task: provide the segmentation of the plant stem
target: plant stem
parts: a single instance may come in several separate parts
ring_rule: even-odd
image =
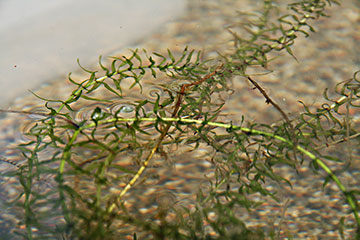
[[[336,184],[340,190],[344,195],[352,211],[356,221],[358,230],[360,229],[360,219],[356,203],[355,198],[351,192],[349,192],[339,179],[327,165],[319,158],[312,153],[307,150],[299,145],[296,145],[296,149],[304,154],[314,161],[325,171]],[[206,124],[210,126],[214,126],[228,129],[239,130],[245,133],[255,135],[259,135],[271,137],[288,144],[289,147],[293,147],[293,143],[290,141],[282,137],[275,134],[259,130],[242,127],[234,125],[217,122],[206,122],[202,120],[191,119],[181,118],[169,118],[165,117],[160,120],[167,122],[178,122],[187,123],[202,124]],[[133,121],[150,121],[154,122],[158,120],[158,118],[138,118],[140,119],[132,118],[114,118],[109,120],[99,121],[98,124],[106,124],[111,123],[117,121],[122,121],[126,122]],[[141,170],[141,174],[135,178],[132,179],[133,183],[128,186],[120,193],[120,198],[125,194],[146,168],[145,162],[142,167],[138,170]],[[95,126],[95,122],[83,127],[84,128],[90,128]],[[152,157],[156,149],[154,148],[147,159]],[[159,138],[156,146],[160,145],[162,139],[164,136]],[[115,204],[110,207],[112,208],[108,210],[114,210]]]

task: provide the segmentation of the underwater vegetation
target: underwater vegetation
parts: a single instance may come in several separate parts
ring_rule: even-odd
[[[358,118],[355,114],[360,104],[360,70],[348,79],[338,83],[333,97],[324,89],[324,103],[315,109],[303,103],[303,111],[290,116],[272,97],[257,79],[260,74],[271,74],[269,67],[274,52],[287,52],[297,61],[291,48],[300,35],[307,37],[315,31],[310,22],[327,16],[325,10],[341,3],[334,0],[303,0],[288,4],[288,14],[275,17],[277,12],[275,1],[263,0],[263,12],[242,14],[226,29],[233,38],[233,45],[225,52],[219,52],[217,57],[210,59],[202,59],[201,52],[185,46],[181,55],[175,55],[170,48],[166,55],[135,49],[127,56],[111,58],[109,63],[100,58],[98,70],[92,71],[80,66],[87,75],[84,79],[75,79],[69,74],[69,80],[75,87],[66,99],[48,99],[33,93],[44,102],[44,111],[0,110],[3,112],[38,116],[26,133],[28,141],[18,146],[25,161],[23,165],[4,158],[0,160],[13,165],[16,169],[5,174],[18,178],[23,190],[14,203],[22,208],[24,229],[18,229],[16,233],[25,239],[126,239],[199,239],[270,239],[293,238],[281,227],[272,231],[265,231],[259,227],[250,227],[241,218],[240,209],[250,212],[265,203],[254,196],[266,196],[280,203],[277,189],[269,187],[268,182],[292,186],[292,182],[276,170],[281,166],[287,166],[297,172],[300,167],[307,166],[313,169],[313,174],[323,174],[323,190],[331,182],[335,183],[339,192],[352,215],[347,219],[339,217],[338,232],[343,239],[346,231],[352,232],[354,239],[360,239],[359,187],[351,188],[339,177],[340,172],[332,169],[337,165],[342,166],[342,172],[347,171],[358,158],[358,147],[360,138]],[[198,163],[207,159],[206,180],[187,200],[177,200],[173,193],[159,192],[156,196],[156,212],[150,216],[142,213],[143,209],[135,209],[131,203],[144,195],[143,187],[155,189],[163,176],[172,172],[161,171],[160,167],[177,168],[176,160],[182,157]],[[265,105],[276,110],[281,121],[268,124],[246,120],[245,116],[241,117],[242,121],[236,124],[223,111],[227,96],[237,93],[230,86],[235,77],[245,81],[264,98]],[[37,184],[46,178],[50,187],[38,189]],[[92,110],[79,114],[83,106],[91,104]],[[339,148],[345,148],[348,155],[336,154]],[[143,81],[144,77],[152,78],[151,83]],[[279,215],[286,211],[286,201]],[[259,73],[250,73],[255,67]],[[159,81],[160,76],[168,80]],[[191,207],[186,201],[193,201]],[[134,98],[134,94],[143,97]]]

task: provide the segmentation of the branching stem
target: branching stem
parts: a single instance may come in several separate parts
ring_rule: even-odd
[[[358,226],[358,229],[360,229],[360,219],[355,198],[351,192],[343,185],[339,179],[333,172],[326,164],[326,163],[312,153],[307,150],[301,146],[297,144],[296,149],[306,155],[322,168],[330,177],[333,180],[344,195],[347,201],[351,208]],[[235,130],[239,130],[247,134],[267,136],[278,140],[288,144],[289,147],[294,147],[293,142],[287,139],[272,133],[267,132],[259,130],[242,127],[231,124],[227,124],[218,122],[206,122],[207,125],[212,126]],[[120,200],[131,187],[145,170],[148,162],[156,151],[155,147],[145,162],[138,172],[119,195]],[[184,118],[161,118],[162,121],[169,122],[189,123],[198,124],[206,124],[203,120],[190,119]],[[138,119],[132,118],[116,118],[101,122],[104,124],[109,123],[117,121],[150,121],[154,122],[158,120],[157,118],[142,118]],[[92,127],[95,125],[93,124],[89,124],[84,128]],[[110,207],[112,208],[108,210],[114,210],[115,204]],[[160,136],[159,140],[162,138]]]
[[[115,202],[111,204],[107,211],[109,214],[113,211],[116,206],[116,203],[120,201],[123,197],[131,188],[141,176],[146,169],[150,161],[153,157],[155,153],[159,148],[163,140],[167,134],[171,126],[172,121],[166,121],[168,122],[165,127],[162,131],[160,136],[156,142],[155,146],[152,149],[145,160],[142,165],[137,172],[127,184],[124,188],[120,193]],[[202,84],[202,83],[215,75],[223,66],[223,65],[217,67],[214,71],[206,75],[199,80],[191,83],[182,85],[180,92],[177,97],[174,109],[171,116],[174,118],[176,117],[181,106],[182,101],[186,91],[191,87]]]

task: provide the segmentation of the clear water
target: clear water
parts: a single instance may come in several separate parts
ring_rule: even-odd
[[[310,104],[316,101],[322,101],[321,93],[325,87],[333,88],[337,82],[350,78],[353,72],[357,70],[358,66],[358,49],[353,46],[359,46],[359,38],[346,38],[346,44],[335,45],[344,41],[343,32],[349,30],[349,35],[354,34],[355,28],[342,28],[340,22],[347,20],[344,16],[355,16],[350,10],[358,11],[354,8],[341,8],[342,14],[329,25],[328,21],[332,20],[326,19],[317,26],[318,33],[303,41],[299,40],[299,44],[294,47],[294,52],[300,60],[300,64],[289,58],[276,63],[276,71],[268,78],[261,79],[272,97],[280,99],[286,99],[285,107],[287,111],[296,113],[299,109],[297,102],[300,98]],[[334,216],[342,214],[347,209],[336,186],[331,185],[330,191],[324,192],[321,188],[323,177],[312,172],[306,165],[298,175],[285,168],[279,168],[280,172],[287,178],[292,180],[295,186],[293,190],[284,188],[283,196],[292,200],[286,212],[287,229],[295,235],[295,239],[304,239],[320,232],[336,231],[336,226],[325,221],[328,215]],[[230,105],[225,108],[230,117],[235,118],[244,114],[247,120],[256,119],[265,119],[273,121],[276,115],[272,114],[272,109],[265,104],[263,98],[258,96],[244,83],[234,81],[234,87],[237,94],[233,94]],[[201,19],[199,12],[194,13],[194,28],[200,28],[205,31],[194,31],[190,46],[200,48],[204,46],[210,46],[210,42],[218,37],[218,32],[224,29],[215,27],[214,21],[226,21],[228,11],[222,16],[210,20],[204,16],[216,13],[221,10],[216,3],[230,4],[237,1],[213,0],[208,3],[202,10],[204,14]],[[280,206],[275,204],[265,206],[263,212],[259,211],[250,216],[244,213],[244,221],[248,221],[250,225],[264,224],[265,212],[268,220],[272,213],[275,219],[279,219],[279,211],[273,211]],[[359,179],[359,170],[357,166],[346,179],[350,187],[355,186]],[[179,161],[174,164],[179,168],[184,167],[184,172],[188,173],[191,169],[198,170],[189,163],[184,164]],[[176,181],[183,180],[184,185],[195,184],[195,180],[191,182],[189,174],[185,176],[180,176]],[[79,109],[79,118],[89,113],[88,108]],[[146,189],[135,189],[139,197],[143,196]],[[328,204],[330,196],[333,202],[340,201],[338,205]],[[127,107],[123,107],[123,114],[131,114],[131,111],[127,111]],[[193,0],[192,4],[201,4],[205,1]],[[349,54],[348,57],[339,58],[345,53]],[[330,13],[336,17],[337,10]],[[196,176],[196,172],[191,172],[191,176]],[[300,233],[299,223],[303,223]],[[248,4],[241,10],[247,10]],[[334,29],[328,29],[329,26],[335,26]],[[189,156],[188,159],[192,159],[196,156]],[[232,8],[229,14],[234,14]],[[342,61],[332,61],[338,58]],[[179,37],[184,38],[185,33]],[[279,187],[274,183],[274,188]],[[211,37],[211,33],[217,37]],[[270,229],[270,225],[264,227]],[[186,164],[191,167],[186,168]]]

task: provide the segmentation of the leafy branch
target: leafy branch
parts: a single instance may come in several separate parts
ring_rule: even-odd
[[[247,70],[251,66],[267,70],[272,53],[284,50],[296,59],[291,49],[299,32],[308,37],[314,30],[309,21],[325,16],[325,8],[338,1],[304,0],[287,5],[290,13],[277,17],[274,1],[264,0],[264,12],[257,14],[239,14],[232,25],[227,29],[233,37],[234,45],[231,53],[219,54],[219,59],[202,61],[200,53],[186,47],[178,57],[169,50],[166,56],[158,53],[148,54],[146,50],[132,50],[129,56],[113,57],[107,65],[99,58],[99,71],[91,71],[80,66],[90,77],[78,82],[69,75],[69,81],[76,86],[66,100],[52,100],[33,94],[43,100],[48,113],[41,113],[18,110],[0,110],[2,112],[28,115],[33,114],[44,117],[34,123],[27,134],[32,140],[19,146],[26,163],[21,165],[0,157],[0,161],[16,166],[16,171],[9,173],[17,176],[24,192],[19,195],[19,201],[24,209],[26,233],[18,233],[25,238],[32,239],[36,237],[32,227],[37,227],[52,237],[60,232],[68,234],[69,239],[75,237],[97,239],[110,238],[117,235],[125,224],[133,225],[159,239],[170,237],[177,239],[206,239],[210,231],[227,238],[263,236],[260,230],[252,231],[236,216],[236,206],[250,210],[255,208],[262,203],[249,198],[256,193],[278,200],[276,192],[268,189],[265,183],[269,179],[292,186],[291,182],[273,170],[281,163],[296,169],[295,159],[301,159],[300,164],[306,159],[310,159],[311,165],[326,172],[324,187],[331,179],[337,186],[352,210],[357,226],[357,238],[360,238],[360,224],[358,200],[359,191],[347,188],[327,161],[342,163],[342,159],[326,155],[320,151],[341,143],[359,140],[359,133],[350,113],[351,109],[358,108],[360,83],[357,71],[351,80],[340,82],[336,89],[341,98],[330,99],[325,90],[324,97],[328,101],[314,111],[304,104],[304,112],[291,119],[287,115]],[[126,206],[125,195],[131,198],[138,184],[146,184],[146,172],[158,156],[166,160],[174,156],[169,150],[174,146],[188,147],[193,151],[202,148],[206,150],[214,177],[210,179],[207,188],[199,189],[195,210],[158,207],[157,221],[141,219]],[[284,121],[270,125],[254,123],[245,126],[244,119],[238,126],[221,113],[225,97],[233,92],[228,83],[236,76],[241,76],[244,81],[249,81],[279,113]],[[60,217],[63,221],[54,229],[46,225],[49,215],[35,211],[45,204],[51,205],[52,218]],[[54,188],[39,193],[35,187],[44,175],[53,175]],[[147,96],[146,92],[148,85],[143,81],[148,76],[156,80],[156,90]],[[91,106],[89,113],[83,118],[77,118],[77,113],[85,106]],[[129,90],[139,93],[139,100],[127,100]],[[170,220],[166,218],[172,210],[175,214]],[[229,226],[239,228],[233,232],[228,230]],[[214,212],[220,213],[215,218],[210,215]],[[236,185],[236,191],[229,186]],[[204,222],[210,230],[205,230]],[[159,81],[165,75],[165,81]]]

